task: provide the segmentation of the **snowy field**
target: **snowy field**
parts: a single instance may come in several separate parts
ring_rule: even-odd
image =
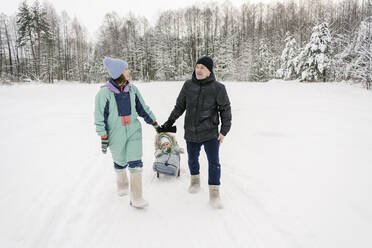
[[[94,97],[100,85],[61,83],[54,85],[36,84],[17,86],[0,86],[0,128],[2,132],[0,144],[0,247],[8,248],[71,247],[109,248],[124,247],[181,247],[190,248],[210,247],[321,248],[372,248],[372,92],[345,84],[307,84],[291,82],[273,81],[269,83],[226,83],[232,106],[233,120],[232,129],[221,147],[222,195],[226,209],[216,211],[208,206],[207,165],[204,151],[201,156],[202,191],[193,196],[187,192],[190,177],[185,154],[181,159],[181,178],[157,178],[152,170],[154,130],[143,122],[144,158],[144,195],[151,205],[143,211],[129,207],[128,196],[120,198],[116,194],[115,176],[110,154],[103,155],[100,150],[100,142],[93,123]],[[174,105],[177,94],[182,86],[181,82],[136,83],[160,123],[165,121]],[[177,137],[181,147],[185,147],[182,116],[176,123],[179,130]]]

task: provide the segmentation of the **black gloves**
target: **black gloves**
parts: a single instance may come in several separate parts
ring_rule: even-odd
[[[173,124],[176,122],[173,120],[168,119],[161,127],[161,132],[169,132],[176,133],[177,130],[175,125],[174,127]]]
[[[168,119],[162,126],[162,128],[167,128],[168,129],[172,127],[175,121],[173,120]]]
[[[156,121],[152,123],[152,124],[155,129],[157,133],[168,132],[176,133],[177,129],[176,130],[176,126],[171,126],[173,125],[175,121],[171,120],[166,121],[162,126],[161,125],[160,127]]]

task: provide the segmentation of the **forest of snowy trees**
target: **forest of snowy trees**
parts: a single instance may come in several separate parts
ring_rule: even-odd
[[[90,40],[87,30],[79,22],[78,17],[71,19],[65,11],[58,13],[51,4],[35,1],[30,4],[23,2],[13,16],[0,15],[0,78],[2,82],[13,81],[38,80],[51,83],[57,80],[66,80],[86,82],[99,82],[107,79],[107,74],[102,65],[102,61],[105,56],[119,57],[128,61],[134,80],[184,80],[190,76],[197,58],[203,55],[210,55],[215,60],[215,72],[219,80],[256,81],[264,82],[278,77],[287,80],[298,79],[302,81],[339,81],[346,80],[362,82],[368,87],[372,81],[372,0],[323,1],[319,0],[289,0],[282,3],[258,4],[245,3],[237,8],[227,1],[222,4],[201,4],[182,9],[162,11],[154,24],[150,24],[146,18],[127,13],[107,13],[101,26],[95,35],[94,40]]]

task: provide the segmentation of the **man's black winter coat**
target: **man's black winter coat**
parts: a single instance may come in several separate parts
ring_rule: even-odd
[[[185,130],[185,139],[190,142],[200,143],[218,137],[218,128],[221,118],[221,124],[222,122],[220,133],[225,136],[226,136],[231,127],[231,119],[232,119],[230,103],[225,87],[222,83],[216,81],[213,71],[208,78],[201,80],[196,79],[195,73],[193,73],[192,79],[186,81],[183,86],[181,91],[177,99],[176,104],[168,120],[174,121],[182,115],[186,109],[186,113],[184,126]]]

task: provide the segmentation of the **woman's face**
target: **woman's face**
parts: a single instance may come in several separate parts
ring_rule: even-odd
[[[126,68],[123,73],[123,74],[125,78],[125,79],[129,81],[130,79],[130,70],[127,68]]]
[[[199,81],[200,80],[204,79],[210,76],[210,72],[207,67],[206,67],[202,64],[197,64],[195,68],[195,71],[196,77]]]

